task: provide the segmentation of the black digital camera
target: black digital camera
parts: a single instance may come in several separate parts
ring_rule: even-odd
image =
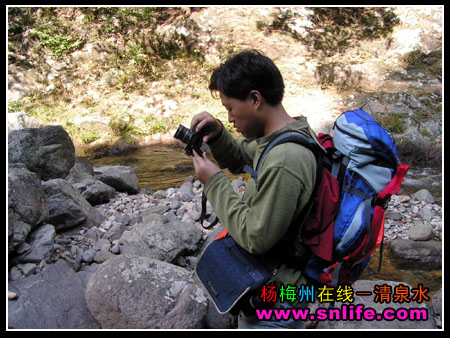
[[[193,149],[202,157],[203,152],[200,148],[203,142],[203,137],[209,133],[209,128],[205,127],[199,132],[193,131],[192,132],[184,126],[180,124],[176,132],[175,131],[174,137],[179,140],[186,144],[185,151],[188,156],[193,156]]]

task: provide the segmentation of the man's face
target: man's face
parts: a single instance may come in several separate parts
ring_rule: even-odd
[[[248,138],[259,137],[263,135],[263,129],[259,120],[256,114],[256,108],[254,101],[250,96],[244,101],[237,99],[231,98],[220,92],[220,96],[223,106],[227,109],[228,113],[228,119],[230,123],[232,123],[239,133]]]

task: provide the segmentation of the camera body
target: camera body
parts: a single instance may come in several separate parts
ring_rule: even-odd
[[[203,143],[203,137],[209,133],[209,128],[205,127],[199,132],[193,131],[192,132],[187,128],[180,124],[177,130],[173,136],[181,141],[186,144],[185,151],[188,156],[193,156],[193,149],[202,157],[203,152],[200,148]]]

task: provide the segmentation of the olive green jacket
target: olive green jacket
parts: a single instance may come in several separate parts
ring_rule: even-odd
[[[251,253],[260,255],[265,253],[275,245],[285,234],[292,220],[298,216],[309,200],[313,189],[316,173],[316,161],[312,152],[299,144],[291,143],[286,143],[274,147],[268,154],[263,162],[258,175],[258,184],[250,177],[247,183],[246,191],[242,199],[235,191],[227,177],[222,171],[216,174],[207,181],[204,187],[204,192],[213,209],[223,225],[238,244]],[[304,117],[271,134],[257,139],[243,139],[235,140],[225,127],[219,137],[209,144],[212,153],[221,168],[227,168],[234,173],[238,173],[245,164],[251,164],[255,168],[259,158],[266,145],[275,137],[285,130],[294,130],[299,131],[309,136],[316,137]],[[306,282],[298,270],[290,269],[283,265],[278,271],[275,281],[286,286],[289,284],[298,286]],[[271,268],[276,269],[274,264]]]

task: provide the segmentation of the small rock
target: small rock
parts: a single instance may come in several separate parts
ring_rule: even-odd
[[[402,219],[402,214],[400,212],[396,211],[387,211],[386,214],[386,218],[389,219],[397,221]]]
[[[433,230],[431,226],[420,221],[415,221],[414,223],[415,225],[408,230],[407,234],[412,240],[419,241],[426,241],[432,239],[433,235]]]
[[[8,279],[13,281],[18,279],[24,277],[23,273],[22,272],[17,266],[13,266],[13,267],[10,269],[8,277],[10,278]]]
[[[431,204],[435,203],[435,199],[434,198],[429,191],[425,189],[422,189],[420,190],[411,196],[414,198],[414,199],[425,202],[427,204]]]
[[[193,196],[190,194],[186,193],[182,193],[180,197],[182,201],[187,202],[193,201],[192,200]]]
[[[120,245],[119,240],[115,240],[117,241],[113,241],[113,244],[110,250],[113,254],[119,254],[120,252]]]
[[[23,275],[27,277],[33,275],[37,268],[37,264],[31,263],[26,263],[24,264],[18,264],[17,267],[22,271]]]
[[[178,191],[181,193],[185,193],[191,195],[191,196],[194,195],[193,189],[192,187],[192,183],[185,183],[180,187]]]
[[[411,197],[407,195],[402,195],[398,197],[400,198],[399,199],[400,203],[405,203],[410,201],[411,199]]]
[[[169,207],[171,210],[175,210],[180,208],[181,204],[178,200],[173,200],[169,206]]]
[[[430,222],[433,216],[432,206],[430,205],[425,205],[424,207],[420,209],[419,213],[418,213],[421,218],[425,221],[426,221]]]
[[[103,263],[104,262],[110,258],[116,255],[113,254],[115,253],[110,252],[108,247],[108,251],[102,250],[97,252],[94,257],[94,261],[99,264]]]
[[[153,195],[154,198],[158,199],[162,199],[166,198],[167,194],[167,192],[163,190],[160,190],[156,191]]]
[[[194,210],[192,210],[188,212],[189,217],[194,221],[198,221],[200,219],[201,213]]]
[[[95,255],[96,251],[93,249],[87,249],[87,250],[83,252],[83,254],[81,258],[81,261],[89,264],[93,262],[94,260]]]

